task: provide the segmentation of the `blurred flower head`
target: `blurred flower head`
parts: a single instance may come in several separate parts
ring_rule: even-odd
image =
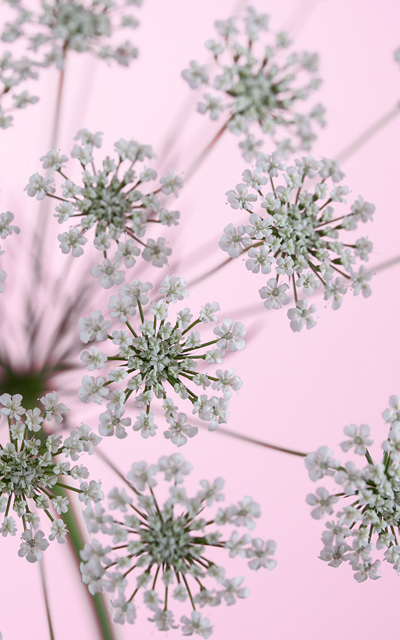
[[[287,152],[292,152],[297,148],[292,139],[296,139],[302,149],[309,149],[316,136],[312,129],[313,122],[324,124],[324,108],[319,104],[306,114],[298,110],[298,103],[307,99],[311,93],[320,86],[321,80],[314,75],[318,69],[318,54],[305,52],[301,53],[292,52],[288,55],[283,52],[291,45],[290,37],[284,32],[265,37],[268,28],[269,16],[257,13],[251,6],[242,19],[233,18],[215,23],[219,36],[218,40],[207,40],[206,47],[213,53],[214,61],[213,65],[200,65],[192,60],[190,68],[183,71],[182,76],[194,90],[201,86],[209,86],[216,94],[206,93],[197,110],[203,114],[209,113],[211,119],[216,120],[223,111],[228,114],[227,128],[238,136],[246,135],[246,139],[240,143],[245,160],[251,161],[262,142],[256,139],[252,131],[260,131],[272,137],[278,147]],[[283,131],[291,137],[278,140],[276,134]]]

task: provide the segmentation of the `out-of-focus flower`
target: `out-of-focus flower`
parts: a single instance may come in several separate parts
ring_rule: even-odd
[[[219,321],[215,314],[219,309],[219,303],[208,303],[201,308],[198,318],[194,320],[188,307],[177,313],[175,322],[167,322],[171,304],[187,297],[186,283],[183,277],[164,276],[159,292],[162,298],[150,304],[149,313],[153,316],[152,320],[145,320],[144,308],[149,302],[147,295],[153,284],[147,282],[143,283],[138,279],[119,287],[119,296],[112,295],[108,304],[111,317],[126,325],[127,330],[116,330],[109,334],[111,321],[105,320],[99,309],[80,321],[81,339],[86,344],[92,341],[103,342],[108,339],[120,350],[109,357],[92,347],[91,352],[85,350],[81,357],[89,370],[102,369],[106,362],[118,364],[119,368],[109,372],[107,377],[84,376],[78,395],[85,404],[91,400],[100,404],[106,399],[108,410],[100,416],[99,433],[105,436],[127,437],[125,428],[131,421],[128,417],[121,420],[129,397],[134,394],[136,407],[143,408],[132,429],[140,432],[144,438],[155,435],[157,427],[151,407],[154,397],[163,401],[164,414],[170,427],[163,435],[177,446],[185,445],[187,439],[197,435],[198,428],[187,423],[187,414],[178,412],[178,408],[168,396],[168,388],[173,389],[178,396],[192,404],[193,412],[209,424],[209,430],[216,430],[219,424],[227,422],[229,402],[232,390],[238,391],[242,384],[234,369],[216,371],[215,375],[197,371],[198,362],[204,361],[208,364],[221,363],[226,352],[240,350],[245,347],[244,337],[246,330],[241,323],[226,319],[214,329],[215,339],[202,341],[199,331],[192,331],[196,326]],[[188,383],[206,389],[212,385],[212,389],[223,392],[221,397],[195,393]],[[141,324],[135,327],[130,318],[137,314],[138,309]],[[124,390],[119,388],[109,391],[109,384],[124,384]]]
[[[371,295],[369,283],[372,274],[362,266],[356,272],[353,266],[357,259],[367,261],[373,245],[366,237],[349,243],[340,237],[343,232],[356,230],[359,222],[371,221],[375,207],[359,196],[348,212],[343,206],[346,202],[345,197],[349,191],[346,185],[336,185],[345,177],[337,162],[324,158],[319,162],[309,155],[295,160],[295,166],[286,167],[282,162],[282,156],[276,152],[271,155],[259,154],[255,171],[246,170],[243,174],[243,181],[226,194],[233,209],[246,211],[249,215],[248,224],[235,226],[231,223],[225,228],[219,246],[233,258],[247,253],[246,268],[254,273],[270,274],[273,268],[275,273],[259,291],[267,309],[279,309],[290,302],[289,286],[293,287],[296,307],[288,311],[292,331],[299,331],[305,326],[309,329],[316,325],[312,315],[316,310],[315,304],[308,307],[306,299],[298,299],[300,291],[307,296],[311,295],[322,286],[325,300],[332,300],[332,309],[339,309],[349,286],[357,296],[361,291],[365,299]],[[306,189],[308,179],[313,181],[310,190]],[[262,188],[270,181],[270,191]],[[281,184],[276,184],[276,177],[281,178]],[[261,208],[255,212],[256,201]],[[286,276],[288,285],[280,279]]]
[[[106,60],[115,60],[119,65],[128,66],[131,60],[137,57],[139,51],[128,40],[112,46],[107,43],[117,28],[134,29],[140,24],[130,12],[130,5],[140,6],[143,0],[120,0],[113,2],[106,0],[85,0],[80,2],[75,0],[31,0],[26,7],[22,1],[5,0],[17,13],[15,19],[3,25],[1,32],[1,40],[10,46],[19,39],[26,40],[26,54],[17,58],[10,49],[0,53],[0,129],[10,127],[14,121],[11,112],[36,103],[39,98],[30,94],[26,89],[20,91],[29,81],[38,79],[40,68],[56,65],[60,70],[64,69],[65,59],[69,51],[80,53],[89,51],[99,58]]]
[[[20,228],[15,225],[10,225],[14,218],[14,214],[8,211],[0,214],[0,238],[5,239],[8,235],[12,235],[14,233],[18,235],[20,232]],[[7,276],[7,274],[4,270],[0,270],[0,293],[3,293],[5,289],[4,284],[3,284]],[[0,255],[4,254],[4,250],[1,250],[0,246]]]
[[[135,17],[129,13],[129,7],[133,5],[138,6],[142,5],[142,0],[131,0],[112,2],[108,0],[85,0],[80,2],[75,0],[57,0],[34,2],[29,2],[29,8],[25,8],[22,1],[7,0],[17,13],[15,20],[7,23],[1,35],[2,42],[12,43],[20,38],[27,38],[27,49],[34,53],[38,53],[37,59],[43,67],[56,64],[59,69],[63,68],[66,51],[71,50],[79,53],[88,51],[103,59],[112,59],[124,66],[128,65],[130,60],[137,57],[137,50],[128,40],[116,46],[107,45],[106,42],[117,28],[135,29],[139,23]]]
[[[248,566],[255,571],[262,567],[272,571],[277,562],[271,557],[275,554],[276,543],[271,540],[265,542],[259,538],[252,539],[248,533],[240,535],[236,529],[229,537],[223,537],[222,531],[208,528],[228,526],[255,528],[254,519],[260,517],[259,505],[247,496],[238,504],[219,509],[213,516],[204,514],[205,507],[224,500],[222,478],[218,478],[212,483],[203,480],[196,496],[189,498],[184,487],[178,486],[193,467],[178,454],[160,457],[158,465],[148,465],[144,462],[134,463],[127,477],[132,493],[114,488],[109,495],[111,510],[119,509],[123,514],[115,518],[99,506],[94,510],[89,507],[84,514],[89,532],[101,532],[112,537],[113,545],[102,546],[96,538],[82,550],[81,577],[92,595],[103,589],[111,594],[117,592],[118,598],[110,601],[114,611],[114,621],[121,624],[134,622],[136,618],[134,600],[139,590],[143,589],[143,600],[152,612],[151,620],[160,631],[175,627],[171,601],[180,609],[180,603],[189,602],[193,611],[190,618],[185,615],[181,617],[183,635],[196,633],[207,639],[212,633],[211,623],[196,610],[206,605],[217,606],[224,601],[228,605],[236,604],[236,598],[247,598],[250,589],[242,586],[243,577],[225,578],[225,569],[204,556],[207,547],[229,550],[229,557],[241,556],[250,559]],[[157,483],[154,476],[158,473],[164,473],[166,481],[173,482],[168,500],[160,507],[153,489]],[[125,592],[135,569],[136,585],[126,597]],[[216,580],[216,587],[210,588],[207,581]]]
[[[289,36],[282,32],[268,38],[266,47],[264,35],[268,30],[269,16],[257,13],[251,6],[242,20],[232,18],[215,23],[219,36],[219,40],[207,40],[206,47],[214,54],[214,65],[200,65],[194,61],[182,73],[183,78],[195,89],[204,85],[218,92],[217,96],[208,92],[198,106],[198,111],[203,114],[209,113],[212,120],[216,120],[223,111],[230,116],[226,127],[238,136],[245,135],[246,139],[240,143],[244,158],[250,162],[263,142],[256,139],[251,131],[260,130],[272,137],[281,151],[292,152],[296,149],[292,139],[296,139],[302,149],[309,149],[316,136],[311,126],[315,122],[324,126],[324,108],[319,104],[306,114],[298,110],[298,103],[307,99],[311,93],[320,86],[321,80],[315,75],[318,70],[318,54],[303,52],[284,53],[291,44]],[[279,139],[275,136],[280,130],[290,134],[290,138]]]
[[[318,487],[316,494],[307,495],[307,503],[314,507],[310,514],[316,519],[320,519],[326,514],[330,516],[334,513],[332,505],[340,502],[340,509],[336,514],[336,519],[328,522],[322,536],[324,546],[319,557],[333,567],[337,567],[344,562],[349,562],[354,572],[354,577],[357,582],[362,582],[369,578],[375,580],[379,578],[381,560],[372,557],[372,550],[382,551],[382,560],[391,564],[396,571],[400,572],[400,547],[398,541],[400,530],[400,466],[399,462],[400,446],[400,397],[394,394],[389,400],[390,408],[383,412],[383,418],[390,426],[387,439],[382,443],[383,454],[381,462],[374,462],[368,450],[373,441],[369,438],[370,428],[364,424],[359,427],[353,424],[346,426],[344,430],[347,439],[341,443],[342,450],[346,452],[354,449],[354,453],[366,457],[367,464],[359,470],[352,460],[342,464],[332,458],[332,452],[326,447],[322,447],[316,452],[309,454],[305,459],[311,480],[316,481],[326,476],[331,476],[341,488],[330,494],[326,488]]]
[[[13,119],[12,112],[19,109],[25,108],[30,104],[34,104],[40,99],[36,96],[30,95],[27,90],[19,91],[18,86],[26,80],[38,79],[37,64],[25,56],[19,58],[15,58],[10,51],[3,51],[0,57],[0,129],[6,129],[12,125]]]

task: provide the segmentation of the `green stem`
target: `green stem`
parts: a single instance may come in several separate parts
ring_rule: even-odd
[[[63,514],[63,519],[68,529],[69,533],[67,540],[75,561],[79,573],[79,565],[81,561],[80,552],[85,545],[86,541],[80,527],[78,517],[75,511],[71,498],[62,486],[54,485],[53,492],[57,495],[70,498],[68,513]],[[109,616],[107,603],[103,595],[100,593],[91,596],[85,587],[84,589],[90,603],[97,627],[99,640],[116,640],[111,620]]]
[[[363,146],[377,133],[382,129],[390,122],[400,114],[399,102],[395,107],[385,114],[370,126],[346,147],[336,155],[335,159],[340,162],[344,162],[355,153]]]
[[[196,609],[192,594],[191,593],[189,586],[186,579],[185,575],[182,572],[182,577],[185,584],[186,589],[189,596],[189,597],[193,610],[196,611]]]

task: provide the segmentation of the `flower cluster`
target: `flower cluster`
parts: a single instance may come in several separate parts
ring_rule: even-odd
[[[87,506],[102,499],[101,482],[87,481],[89,471],[82,465],[71,466],[69,462],[57,459],[61,454],[75,462],[83,452],[93,453],[93,448],[102,440],[83,424],[73,431],[64,441],[61,435],[43,435],[42,427],[44,420],[62,422],[64,414],[69,410],[59,399],[57,393],[53,392],[39,399],[44,409],[37,408],[27,410],[21,405],[22,397],[19,393],[12,396],[6,393],[0,396],[0,417],[4,416],[8,422],[9,442],[4,446],[0,444],[0,513],[5,513],[0,528],[3,537],[17,535],[17,525],[14,517],[10,515],[10,510],[22,520],[23,529],[19,557],[25,557],[31,563],[41,560],[43,551],[49,546],[43,531],[39,530],[40,518],[38,510],[42,510],[51,522],[49,540],[64,543],[68,532],[66,525],[60,516],[68,511],[69,500],[64,490],[69,489],[79,493],[79,500]],[[80,487],[72,487],[64,483],[64,479],[79,481]]]
[[[258,42],[262,33],[268,30],[269,15],[258,14],[251,6],[240,24],[233,18],[215,23],[220,39],[207,41],[206,46],[213,54],[216,73],[210,78],[209,65],[200,65],[194,61],[181,74],[193,89],[204,85],[218,91],[218,95],[206,93],[203,101],[198,104],[198,111],[203,114],[209,113],[211,119],[215,121],[224,110],[228,113],[227,128],[238,136],[245,133],[246,139],[240,143],[245,160],[251,161],[262,141],[257,141],[251,130],[260,127],[262,132],[272,137],[279,148],[292,153],[295,149],[291,138],[278,140],[274,134],[283,129],[299,140],[301,148],[309,149],[316,136],[311,127],[313,120],[324,126],[324,108],[319,103],[307,115],[297,111],[297,103],[308,98],[311,92],[318,88],[321,81],[314,75],[318,69],[318,56],[307,52],[283,54],[291,43],[287,34],[282,32],[273,37],[266,46]]]
[[[31,104],[35,104],[39,98],[35,96],[31,96],[26,89],[21,92],[15,90],[22,82],[38,78],[37,64],[24,56],[20,58],[14,58],[10,51],[4,51],[0,57],[0,129],[5,129],[11,126],[13,122],[13,116],[9,114],[15,110],[24,108]]]
[[[116,435],[120,439],[127,437],[125,427],[131,424],[131,418],[123,418],[125,404],[131,395],[135,395],[135,407],[143,409],[133,425],[133,431],[140,431],[144,438],[155,435],[157,427],[154,421],[154,414],[150,411],[154,397],[163,401],[163,411],[170,428],[163,435],[177,446],[185,445],[187,439],[197,435],[198,428],[187,423],[187,414],[179,412],[172,399],[168,397],[167,388],[172,389],[180,398],[191,402],[194,414],[209,424],[209,430],[217,430],[219,423],[227,423],[229,402],[232,390],[239,390],[242,384],[234,369],[216,371],[214,376],[197,371],[198,361],[210,364],[221,363],[227,351],[236,351],[245,348],[244,337],[246,330],[241,323],[226,319],[214,329],[215,339],[202,342],[199,330],[192,331],[197,325],[219,322],[215,314],[220,308],[216,302],[208,303],[201,308],[198,318],[194,320],[189,308],[185,308],[177,313],[174,324],[168,321],[170,302],[174,303],[187,297],[186,282],[182,277],[164,276],[159,292],[162,297],[151,303],[148,311],[153,319],[145,319],[144,308],[149,302],[147,295],[153,284],[135,279],[132,283],[119,286],[119,296],[112,295],[108,305],[111,317],[126,325],[127,330],[116,330],[109,334],[111,322],[104,319],[100,310],[95,311],[88,317],[80,319],[81,339],[84,343],[109,340],[120,349],[110,357],[93,347],[82,353],[81,358],[89,370],[102,369],[106,362],[117,363],[120,367],[109,372],[107,378],[85,375],[78,393],[81,400],[86,403],[91,400],[100,404],[104,398],[108,401],[107,411],[100,416],[99,434],[106,436]],[[206,389],[211,386],[215,391],[222,391],[221,397],[195,393],[187,383]],[[140,319],[139,327],[132,326],[129,317],[138,314]],[[110,392],[108,386],[114,383],[124,383],[125,390],[118,388]]]
[[[346,426],[344,430],[347,439],[341,443],[342,450],[346,452],[354,448],[354,453],[365,457],[368,463],[361,469],[357,469],[352,460],[341,466],[339,461],[334,459],[332,451],[326,446],[321,447],[315,452],[306,456],[305,461],[311,480],[316,481],[326,476],[332,476],[342,488],[340,492],[331,494],[323,487],[317,488],[316,495],[308,494],[307,501],[313,508],[311,515],[317,519],[333,514],[332,505],[343,499],[348,503],[336,513],[337,519],[327,522],[322,537],[324,546],[319,557],[333,567],[338,567],[344,562],[348,562],[355,572],[354,577],[358,583],[370,578],[374,580],[380,577],[380,560],[372,558],[371,553],[376,545],[377,550],[384,550],[383,559],[394,567],[395,571],[400,572],[400,546],[397,537],[400,533],[400,466],[399,462],[400,442],[400,397],[394,394],[389,400],[390,408],[383,412],[383,418],[390,426],[388,437],[382,444],[383,454],[381,462],[374,462],[367,448],[374,443],[369,437],[371,429],[366,425],[357,426],[353,424]]]
[[[9,211],[0,214],[0,238],[5,239],[8,235],[12,235],[14,233],[18,235],[20,232],[20,227],[11,224],[14,218],[14,214]],[[4,293],[4,282],[8,274],[3,270],[0,269],[0,293]],[[4,250],[1,250],[0,246],[0,255],[4,254]]]
[[[116,46],[111,46],[105,43],[117,28],[136,28],[139,24],[136,18],[127,12],[129,6],[140,6],[143,0],[128,0],[116,2],[105,0],[52,0],[48,2],[40,0],[34,10],[30,1],[28,10],[21,1],[7,0],[17,13],[16,19],[6,24],[1,36],[2,41],[10,43],[22,37],[28,39],[28,49],[35,53],[39,52],[37,63],[43,66],[56,65],[59,69],[63,68],[67,51],[84,52],[89,51],[102,59],[113,60],[124,66],[128,66],[130,60],[137,57],[137,50],[128,40]]]
[[[95,225],[94,246],[104,253],[105,261],[97,268],[111,275],[124,260],[125,268],[132,267],[143,246],[142,258],[158,267],[165,265],[171,252],[164,238],[150,239],[145,243],[140,239],[145,235],[149,222],[169,226],[178,224],[179,212],[165,209],[157,196],[160,192],[167,196],[172,193],[177,197],[184,180],[170,169],[159,180],[159,185],[148,188],[144,187],[145,183],[154,183],[157,176],[156,171],[142,164],[136,168],[137,163],[155,157],[151,146],[121,139],[115,143],[117,162],[107,156],[103,161],[101,170],[95,170],[93,150],[102,146],[101,132],[93,134],[85,129],[78,132],[76,138],[81,144],[74,145],[71,156],[81,162],[83,186],[78,186],[64,175],[64,166],[68,159],[54,148],[41,158],[44,168],[50,172],[46,178],[36,173],[31,177],[26,189],[29,196],[42,200],[46,195],[59,201],[55,216],[60,224],[76,217],[80,218],[80,223],[72,227],[66,232],[58,235],[62,252],[78,256],[83,253],[83,246],[87,241],[85,233]],[[58,174],[66,181],[62,186],[63,196],[55,195],[54,173]],[[116,243],[117,251],[113,261],[108,260],[107,253],[113,239]],[[125,170],[121,169],[124,162],[129,163]],[[146,192],[141,191],[142,185]]]
[[[310,155],[295,160],[295,166],[285,166],[279,153],[275,152],[271,155],[259,154],[255,171],[245,170],[243,174],[243,183],[236,185],[236,190],[227,191],[228,201],[233,209],[244,209],[249,215],[249,224],[242,224],[236,227],[232,224],[226,225],[219,246],[233,258],[247,253],[246,266],[250,272],[269,274],[273,266],[276,274],[258,291],[267,309],[280,309],[291,301],[287,291],[292,284],[296,307],[288,311],[292,331],[299,331],[305,326],[309,329],[316,325],[312,315],[316,310],[315,304],[308,307],[306,299],[299,299],[299,291],[308,296],[323,286],[325,300],[332,300],[332,309],[340,309],[344,295],[350,285],[355,296],[361,292],[365,298],[372,294],[368,283],[372,276],[362,265],[357,273],[353,267],[357,259],[367,261],[373,245],[365,236],[348,244],[339,239],[340,232],[357,230],[358,222],[366,222],[372,218],[375,207],[360,196],[346,213],[337,212],[337,204],[343,208],[348,190],[347,186],[337,184],[343,179],[344,175],[335,161],[324,158],[318,162]],[[252,212],[254,202],[259,202],[259,213]],[[282,283],[280,278],[286,276],[290,284]],[[269,191],[262,189],[269,182]],[[276,177],[282,182],[279,186],[275,181]]]
[[[109,495],[109,509],[122,511],[122,516],[113,517],[100,506],[86,509],[84,515],[90,534],[101,532],[112,537],[112,545],[103,546],[97,539],[86,545],[81,554],[81,566],[82,578],[92,596],[103,589],[115,597],[110,601],[114,611],[113,621],[119,623],[134,623],[136,616],[134,600],[138,591],[143,588],[143,599],[153,614],[149,621],[154,622],[160,631],[176,627],[171,609],[171,596],[176,606],[189,600],[192,611],[191,616],[183,615],[181,619],[183,635],[197,634],[207,639],[213,631],[210,623],[198,610],[206,605],[217,606],[223,601],[228,605],[236,604],[236,598],[247,598],[250,589],[242,586],[243,577],[225,578],[225,569],[203,555],[207,547],[229,550],[229,557],[241,556],[249,559],[248,566],[255,571],[262,567],[272,571],[277,562],[270,557],[275,553],[276,543],[270,540],[266,542],[259,538],[252,539],[248,533],[242,535],[235,529],[228,538],[219,531],[208,529],[213,526],[255,527],[254,519],[261,516],[259,506],[249,495],[236,505],[218,509],[216,515],[203,517],[204,508],[223,500],[223,478],[217,478],[212,484],[202,479],[200,489],[195,497],[189,498],[184,487],[179,486],[193,467],[178,454],[160,457],[158,464],[147,466],[146,462],[134,463],[127,477],[131,493],[114,488]],[[153,490],[157,483],[155,477],[157,473],[163,473],[166,481],[173,483],[169,490],[169,499],[160,507]],[[129,574],[136,569],[136,585],[127,599],[125,595]],[[217,587],[211,589],[207,583],[211,579],[215,579]]]

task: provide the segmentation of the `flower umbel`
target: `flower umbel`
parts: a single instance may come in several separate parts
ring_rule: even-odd
[[[115,143],[116,161],[107,156],[103,161],[101,170],[95,170],[93,150],[102,146],[101,132],[93,134],[85,129],[78,132],[76,139],[82,143],[74,145],[71,156],[81,162],[83,187],[77,185],[66,177],[63,166],[69,159],[54,148],[41,158],[44,169],[50,170],[50,175],[45,178],[36,173],[31,178],[26,188],[28,195],[41,200],[46,196],[57,199],[58,203],[55,216],[60,224],[72,218],[80,218],[80,223],[58,236],[62,252],[66,254],[70,252],[76,257],[83,254],[83,247],[87,241],[86,235],[89,229],[95,227],[94,246],[105,255],[103,263],[93,268],[92,275],[100,278],[100,283],[107,288],[114,281],[107,277],[117,272],[121,262],[127,268],[133,267],[142,250],[142,258],[154,266],[161,267],[167,263],[171,250],[166,244],[165,238],[140,240],[146,234],[148,224],[157,223],[165,226],[178,225],[179,212],[163,208],[157,194],[168,195],[172,193],[177,197],[184,180],[171,169],[159,180],[160,186],[153,185],[151,189],[145,188],[145,193],[140,189],[147,183],[154,183],[157,176],[156,171],[139,163],[155,157],[151,146],[121,139]],[[65,180],[62,189],[63,196],[55,195],[54,177],[55,173]],[[113,240],[117,249],[112,262],[108,257],[108,251]],[[123,170],[122,166],[125,161],[130,165]]]
[[[89,0],[85,1],[67,0],[51,0],[47,2],[40,0],[41,8],[34,8],[31,1],[27,9],[21,1],[8,3],[18,12],[16,19],[6,24],[0,38],[5,42],[11,43],[20,38],[27,38],[30,52],[37,54],[35,62],[41,66],[48,66],[55,64],[59,69],[63,69],[66,52],[70,50],[80,53],[89,51],[101,59],[114,60],[124,66],[128,66],[130,60],[137,57],[137,50],[128,40],[116,46],[111,46],[105,43],[112,35],[113,31],[119,28],[136,28],[139,24],[136,18],[128,12],[131,5],[141,6],[142,0],[131,0],[112,2],[105,0]]]
[[[17,535],[17,526],[14,517],[10,515],[10,510],[21,519],[24,531],[21,536],[22,542],[18,554],[32,563],[42,559],[42,551],[46,550],[49,544],[41,530],[34,532],[40,525],[39,509],[43,511],[51,523],[49,539],[64,543],[68,531],[60,515],[68,511],[69,499],[57,494],[57,487],[70,489],[78,493],[80,501],[87,506],[102,499],[101,482],[86,482],[90,472],[81,465],[71,466],[69,462],[58,460],[61,454],[75,462],[83,452],[93,453],[93,448],[102,440],[85,425],[71,431],[70,436],[65,439],[60,435],[51,435],[39,438],[44,420],[61,422],[68,409],[63,403],[59,403],[57,394],[53,392],[40,399],[45,409],[35,408],[27,411],[21,404],[23,397],[19,394],[12,395],[5,393],[0,396],[0,417],[4,416],[7,420],[10,441],[4,446],[0,444],[0,512],[5,513],[0,528],[3,537]],[[64,484],[65,479],[72,480],[79,480],[80,488]]]
[[[312,129],[313,121],[324,125],[324,108],[319,103],[307,114],[301,113],[297,107],[298,103],[307,99],[311,93],[319,87],[321,82],[315,75],[318,70],[318,55],[306,52],[285,54],[284,52],[291,44],[289,36],[282,32],[268,38],[266,47],[264,34],[268,31],[269,16],[257,13],[251,6],[243,19],[230,18],[225,21],[217,21],[215,25],[219,36],[218,40],[207,40],[206,47],[214,54],[214,68],[191,61],[190,68],[183,71],[182,75],[192,88],[208,86],[218,94],[206,93],[197,110],[203,114],[209,113],[211,119],[215,121],[224,110],[229,114],[227,128],[237,135],[246,135],[246,139],[240,143],[244,158],[250,162],[263,142],[256,139],[252,131],[260,130],[273,138],[278,147],[285,151],[293,152],[295,148],[291,138],[297,138],[302,149],[309,149],[316,136]],[[275,134],[282,130],[288,132],[291,137],[279,140]]]
[[[310,330],[316,323],[311,314],[317,310],[314,304],[308,308],[306,299],[299,299],[300,292],[309,296],[322,286],[325,300],[332,300],[332,309],[338,310],[349,287],[355,296],[361,292],[366,299],[372,292],[368,283],[372,275],[363,265],[356,272],[353,266],[357,259],[367,261],[373,245],[365,236],[350,243],[339,237],[342,232],[356,230],[359,222],[366,222],[372,219],[375,207],[359,196],[351,208],[343,213],[337,210],[337,202],[342,209],[349,191],[347,186],[336,185],[344,176],[336,161],[324,158],[318,162],[310,155],[295,160],[295,166],[285,166],[279,153],[275,152],[271,155],[258,154],[257,167],[254,171],[246,170],[243,174],[243,183],[236,185],[236,189],[227,192],[228,201],[233,209],[244,209],[249,215],[248,224],[235,226],[231,223],[225,229],[219,244],[233,259],[247,253],[246,266],[250,272],[268,274],[274,269],[274,274],[259,291],[267,309],[280,309],[291,301],[287,291],[292,286],[296,307],[288,311],[292,331],[299,331],[305,326]],[[305,188],[309,179],[313,180],[311,190]],[[253,209],[257,201],[261,209],[256,213]],[[271,190],[262,189],[269,181]],[[281,185],[276,184],[276,177],[281,178]],[[288,283],[281,281],[285,276]]]
[[[223,494],[224,480],[218,477],[212,484],[204,480],[196,496],[189,499],[184,488],[179,486],[193,467],[178,454],[160,457],[158,464],[147,466],[146,462],[135,463],[127,476],[131,493],[114,488],[109,495],[111,511],[117,509],[123,514],[115,518],[98,505],[95,511],[90,507],[83,513],[90,533],[101,532],[112,537],[112,545],[102,546],[96,539],[86,545],[81,555],[83,561],[81,565],[82,579],[92,595],[103,589],[111,594],[117,592],[118,597],[110,602],[114,610],[114,621],[121,624],[135,622],[134,598],[142,587],[144,601],[153,614],[149,621],[154,622],[159,630],[175,629],[171,598],[177,606],[188,601],[192,611],[190,618],[185,615],[181,617],[183,635],[196,633],[205,638],[211,636],[212,628],[208,619],[202,617],[198,610],[206,605],[217,606],[224,600],[227,605],[236,604],[236,598],[247,598],[250,589],[242,586],[243,577],[225,578],[225,569],[205,557],[207,547],[229,550],[230,557],[240,556],[250,559],[248,566],[255,571],[262,567],[272,571],[276,564],[274,558],[276,544],[271,540],[265,543],[259,538],[252,539],[248,533],[241,536],[235,529],[228,538],[214,528],[228,525],[253,529],[255,525],[254,518],[260,517],[259,505],[247,496],[239,503],[217,511],[214,515],[203,517],[205,507],[224,500]],[[157,483],[155,475],[163,472],[166,481],[173,483],[168,499],[161,508],[153,490]],[[136,574],[136,585],[133,589],[129,585],[133,570]],[[213,589],[207,583],[212,579],[217,582]]]
[[[344,562],[349,562],[354,572],[354,577],[357,582],[362,582],[369,578],[375,580],[380,577],[380,560],[371,556],[374,549],[382,552],[383,560],[391,564],[396,571],[400,573],[400,547],[398,539],[400,532],[400,466],[399,462],[400,442],[400,397],[394,394],[389,400],[390,408],[383,412],[383,417],[390,427],[387,439],[382,444],[383,454],[381,462],[374,462],[367,448],[374,443],[369,438],[370,429],[367,425],[357,426],[353,424],[346,426],[344,430],[347,439],[341,443],[342,450],[346,452],[354,449],[354,453],[366,457],[367,464],[359,470],[352,460],[342,465],[336,460],[332,460],[332,452],[326,447],[320,447],[317,453],[311,453],[305,459],[310,478],[315,481],[327,475],[332,476],[341,487],[340,492],[331,494],[323,487],[317,488],[317,495],[311,494],[307,495],[307,503],[314,507],[310,515],[316,519],[321,519],[325,514],[332,515],[334,511],[333,505],[340,500],[341,508],[336,515],[336,519],[328,522],[322,536],[324,546],[319,557],[330,566],[337,568]]]
[[[109,357],[92,347],[91,351],[84,351],[81,358],[89,370],[102,369],[106,362],[119,364],[119,368],[109,372],[107,377],[84,376],[79,393],[81,400],[86,403],[92,399],[99,404],[106,398],[108,410],[100,416],[99,434],[106,436],[127,437],[125,427],[131,424],[130,418],[122,418],[127,400],[134,394],[136,407],[142,410],[133,427],[133,431],[140,431],[143,438],[155,435],[157,427],[151,407],[154,397],[163,401],[163,410],[170,428],[163,435],[178,447],[184,445],[188,439],[196,435],[199,429],[187,423],[187,414],[179,412],[172,399],[168,397],[168,389],[172,389],[182,399],[191,402],[193,412],[202,420],[209,422],[209,430],[216,430],[219,424],[227,422],[229,399],[233,390],[238,391],[242,384],[234,369],[216,371],[215,375],[197,371],[198,363],[203,361],[208,364],[222,363],[226,351],[236,351],[245,348],[244,336],[247,331],[241,323],[226,319],[214,329],[214,339],[203,342],[199,331],[191,331],[199,325],[217,322],[218,302],[208,303],[201,308],[198,318],[194,320],[188,307],[177,313],[175,323],[167,322],[170,311],[170,304],[187,297],[186,283],[183,277],[165,276],[159,289],[162,298],[149,304],[152,320],[146,319],[144,307],[149,303],[148,292],[153,285],[136,279],[130,284],[119,286],[119,296],[112,295],[108,304],[111,317],[126,325],[127,330],[116,330],[109,334],[111,322],[105,319],[99,310],[80,320],[81,340],[85,343],[95,340],[99,342],[108,340],[119,347],[119,351]],[[221,397],[195,393],[188,384],[206,389],[210,387],[223,393]],[[132,326],[130,318],[138,312],[140,319],[139,327]],[[124,384],[124,390],[118,388],[109,392],[109,384]]]

